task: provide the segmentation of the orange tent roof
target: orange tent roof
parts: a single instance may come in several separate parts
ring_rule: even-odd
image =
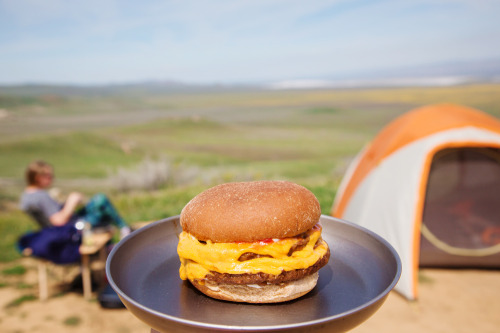
[[[500,133],[500,121],[493,117],[476,109],[450,104],[438,104],[436,105],[426,106],[412,110],[397,118],[386,126],[374,139],[361,158],[358,165],[345,189],[342,197],[332,212],[333,216],[341,217],[346,206],[357,187],[363,180],[382,160],[390,155],[397,150],[410,143],[419,139],[438,132],[450,129],[471,126],[486,129]]]

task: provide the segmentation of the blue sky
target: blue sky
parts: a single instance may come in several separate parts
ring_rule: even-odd
[[[454,61],[464,61],[500,58],[500,1],[486,0],[392,0],[382,1],[352,0],[348,1],[290,0],[218,0],[120,1],[98,0],[76,1],[54,0],[0,0],[0,84],[49,83],[103,84],[150,80],[172,80],[196,83],[235,83],[301,79],[327,78],[386,69]]]

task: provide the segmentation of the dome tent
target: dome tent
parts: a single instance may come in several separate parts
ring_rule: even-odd
[[[353,222],[374,231],[391,243],[400,255],[403,264],[401,278],[395,289],[410,300],[418,297],[418,265],[466,267],[476,266],[489,267],[500,267],[500,196],[491,194],[500,187],[500,121],[495,118],[475,109],[451,104],[440,104],[422,107],[408,112],[397,118],[384,127],[368,146],[359,153],[349,167],[340,185],[330,215]]]

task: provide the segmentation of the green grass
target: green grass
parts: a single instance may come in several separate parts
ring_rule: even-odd
[[[121,165],[131,164],[141,159],[141,153],[126,154],[121,148],[119,144],[98,134],[77,132],[63,135],[50,135],[28,140],[22,140],[0,145],[0,176],[5,177],[13,177],[22,178],[27,164],[32,160],[43,159],[48,161],[55,166],[58,177],[67,178],[82,177],[104,177],[109,170]]]
[[[20,282],[16,284],[16,288],[19,289],[31,289],[35,286],[33,284],[23,283],[25,282]]]
[[[330,107],[318,107],[314,108],[305,110],[306,113],[313,114],[331,114],[339,112],[339,109]]]
[[[23,295],[13,300],[5,305],[5,308],[8,308],[17,307],[26,302],[33,301],[38,299],[35,295],[31,294],[25,294],[27,295]]]
[[[78,326],[81,324],[82,320],[80,317],[76,316],[71,316],[64,319],[63,324],[66,326]]]
[[[11,276],[16,276],[23,275],[25,274],[27,270],[24,266],[20,265],[16,265],[2,270],[2,274],[4,275]]]
[[[38,104],[40,102],[38,98],[30,96],[20,96],[4,95],[0,95],[0,108],[13,108],[18,107],[20,106],[25,107],[28,105]]]
[[[153,192],[144,192],[119,195],[114,200],[115,204],[128,223],[144,222],[149,221],[154,221],[179,214],[184,205],[194,196],[206,188],[202,186],[193,186],[195,187],[165,189]]]
[[[25,214],[17,210],[18,209],[10,209],[0,210],[0,262],[8,262],[21,257],[20,253],[17,249],[16,244],[19,237],[26,232],[34,229],[35,225]]]

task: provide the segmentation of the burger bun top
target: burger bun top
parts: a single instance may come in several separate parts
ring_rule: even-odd
[[[255,181],[251,182],[237,182],[221,184],[202,192],[192,199],[181,211],[180,222],[183,230],[193,235],[199,240],[217,242],[252,242],[272,238],[283,238],[296,236],[312,228],[319,220],[321,213],[320,205],[314,194],[304,187],[288,181]]]

